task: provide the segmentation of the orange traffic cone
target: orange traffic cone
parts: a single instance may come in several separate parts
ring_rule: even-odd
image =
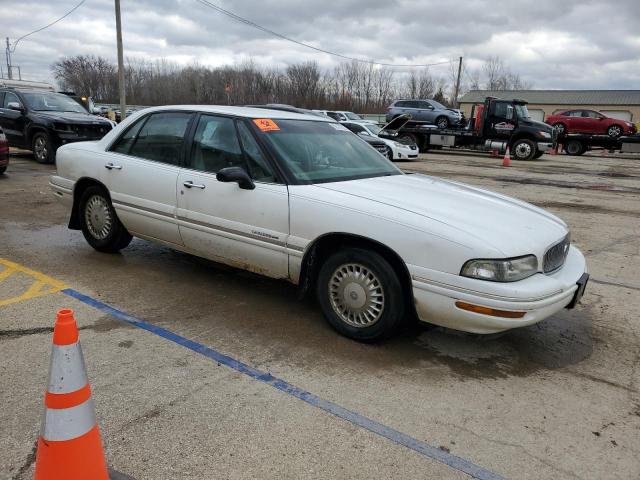
[[[502,166],[505,167],[509,167],[510,165],[511,158],[510,155],[510,150],[508,146],[507,147],[503,160]]]
[[[45,397],[45,411],[37,447],[35,474],[35,480],[108,480],[109,478],[99,430],[96,419],[82,352],[78,337],[78,328],[71,309],[63,309],[58,312],[53,332],[53,347],[49,375],[49,382]]]

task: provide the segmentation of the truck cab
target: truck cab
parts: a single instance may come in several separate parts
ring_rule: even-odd
[[[519,160],[528,160],[540,157],[545,152],[551,150],[554,146],[557,136],[556,130],[546,124],[531,119],[527,107],[527,101],[519,99],[507,100],[498,99],[494,97],[487,97],[483,104],[475,105],[472,114],[472,123],[475,135],[485,140],[485,147],[492,150],[504,151],[508,146],[512,155]]]

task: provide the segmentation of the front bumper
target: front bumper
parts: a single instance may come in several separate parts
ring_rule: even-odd
[[[554,147],[553,142],[537,142],[537,143],[538,150],[545,153],[551,151]]]
[[[580,251],[572,246],[563,267],[550,275],[539,273],[518,282],[504,283],[482,281],[430,270],[415,266],[408,265],[412,277],[413,293],[418,317],[422,321],[457,330],[483,334],[495,333],[540,322],[571,304],[578,289],[577,283],[587,271],[585,258]],[[454,304],[458,301],[502,311],[525,312],[521,318],[503,318],[460,309]]]

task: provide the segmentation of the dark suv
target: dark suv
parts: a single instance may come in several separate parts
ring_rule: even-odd
[[[4,132],[10,146],[32,150],[37,161],[41,163],[53,163],[55,159],[55,152],[60,145],[73,142],[101,139],[114,125],[108,120],[92,115],[82,106],[67,95],[50,91],[34,89],[0,88],[0,127]]]

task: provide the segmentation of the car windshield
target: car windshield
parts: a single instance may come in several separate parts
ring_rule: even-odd
[[[364,128],[374,135],[378,136],[377,135],[382,131],[382,128],[377,125],[371,124],[367,124],[369,125],[363,125]]]
[[[63,94],[48,92],[37,93],[29,92],[22,93],[29,109],[37,111],[49,111],[68,112],[87,113],[87,110],[74,100],[68,96]]]
[[[518,118],[523,119],[525,119],[530,118],[530,114],[529,114],[527,106],[523,104],[515,104],[515,108],[516,112]]]
[[[358,115],[352,112],[344,112],[344,114],[348,119],[353,120],[362,120],[362,118]]]
[[[301,120],[278,120],[268,120],[270,126],[266,128],[259,127],[262,120],[256,120],[262,135],[273,148],[285,168],[290,171],[297,181],[304,184],[342,181],[382,176],[399,175],[403,173],[389,161],[359,137],[340,124],[329,122]]]

